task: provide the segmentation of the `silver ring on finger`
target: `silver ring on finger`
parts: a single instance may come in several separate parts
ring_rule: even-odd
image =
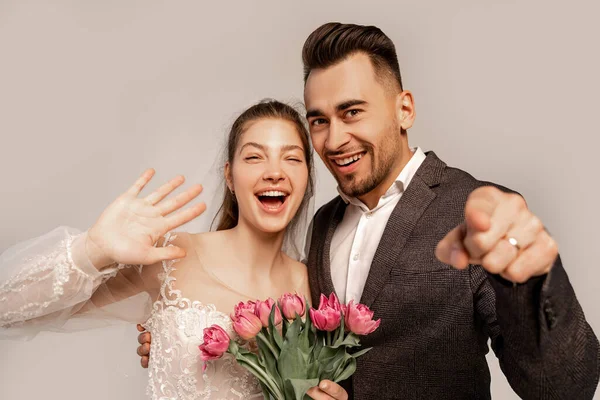
[[[519,250],[520,252],[521,248],[516,238],[512,237],[506,237],[506,239],[510,245],[511,244],[518,252]]]

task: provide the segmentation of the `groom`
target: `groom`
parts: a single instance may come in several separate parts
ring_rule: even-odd
[[[337,181],[340,195],[317,211],[313,223],[307,264],[314,304],[318,304],[318,294],[336,292],[342,302],[354,300],[368,305],[382,321],[379,329],[362,340],[363,345],[374,349],[359,359],[356,374],[344,385],[352,399],[490,399],[490,376],[485,356],[488,351],[488,339],[513,390],[524,399],[592,399],[597,385],[600,368],[600,351],[597,338],[586,321],[557,253],[557,245],[519,195],[495,184],[478,181],[462,170],[449,167],[433,153],[409,147],[407,132],[416,117],[412,94],[403,89],[395,48],[391,40],[376,27],[329,23],[317,28],[304,43],[303,54],[307,117],[314,147]],[[337,398],[338,385],[331,383],[321,393],[310,393],[315,398],[331,399],[326,392]]]

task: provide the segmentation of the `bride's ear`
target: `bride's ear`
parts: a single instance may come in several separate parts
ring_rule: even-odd
[[[225,165],[224,171],[225,175],[224,177],[226,181],[227,186],[232,193],[234,192],[234,188],[233,183],[231,172],[231,166],[229,161],[227,161]]]

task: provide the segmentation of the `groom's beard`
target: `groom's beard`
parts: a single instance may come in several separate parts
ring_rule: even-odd
[[[394,168],[394,164],[401,153],[401,142],[397,135],[401,134],[400,126],[395,123],[387,129],[387,132],[379,144],[377,156],[375,153],[375,148],[371,145],[364,142],[363,146],[370,159],[370,167],[368,171],[361,172],[361,176],[355,173],[340,177],[335,176],[341,191],[346,195],[352,197],[360,197],[372,191],[382,183]]]

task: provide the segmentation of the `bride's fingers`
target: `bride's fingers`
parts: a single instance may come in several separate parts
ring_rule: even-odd
[[[152,205],[156,204],[163,199],[178,187],[184,184],[185,178],[181,175],[174,178],[167,183],[163,185],[145,198],[145,201]]]
[[[206,203],[200,203],[178,212],[173,215],[166,218],[167,222],[167,231],[171,231],[201,215],[206,209]]]
[[[186,255],[185,249],[172,245],[166,247],[154,248],[148,253],[146,265],[150,265],[160,261],[179,259],[184,258]]]
[[[188,203],[196,197],[202,192],[202,186],[198,184],[191,187],[184,192],[160,204],[157,204],[157,208],[158,208],[161,215],[165,216],[179,209]]]
[[[127,191],[126,193],[130,195],[135,197],[139,194],[154,175],[156,170],[150,168],[145,171]]]

